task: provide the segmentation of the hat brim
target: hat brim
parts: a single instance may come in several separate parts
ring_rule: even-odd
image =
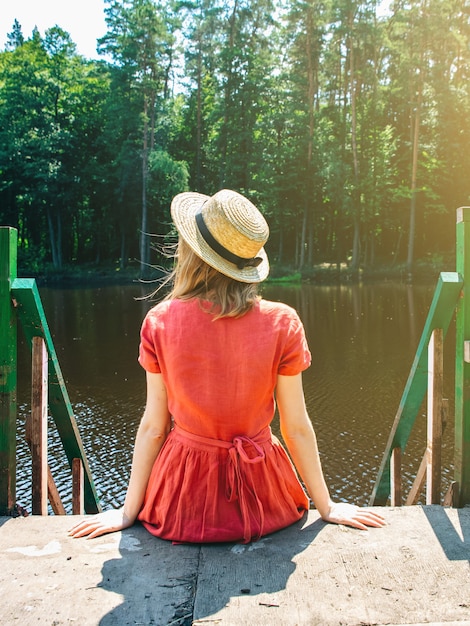
[[[190,247],[196,255],[213,268],[225,275],[237,281],[249,283],[258,283],[266,279],[269,273],[269,260],[263,247],[257,255],[263,260],[257,267],[248,267],[240,269],[234,264],[223,258],[209,246],[200,233],[196,223],[196,215],[200,210],[203,204],[208,200],[209,196],[195,192],[184,192],[174,197],[170,209],[173,222],[179,234]]]

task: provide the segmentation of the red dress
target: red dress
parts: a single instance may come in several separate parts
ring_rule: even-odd
[[[310,355],[302,324],[295,310],[284,304],[261,300],[243,317],[214,319],[207,311],[208,303],[194,299],[165,301],[149,311],[142,325],[139,362],[147,371],[162,374],[167,389],[169,410],[175,423],[153,467],[139,519],[153,535],[179,542],[248,542],[285,527],[300,519],[309,505],[289,457],[269,427],[275,410],[274,391],[278,375],[296,375],[310,365]]]

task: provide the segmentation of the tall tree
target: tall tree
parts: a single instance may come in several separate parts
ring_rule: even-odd
[[[364,157],[371,152],[370,145],[374,135],[367,131],[376,125],[380,128],[383,121],[377,115],[377,89],[381,68],[381,58],[378,52],[381,42],[376,16],[377,0],[365,0],[361,3],[354,0],[335,0],[333,8],[333,37],[330,43],[333,61],[336,57],[339,77],[336,81],[336,92],[335,101],[341,108],[344,150],[342,160],[349,170],[349,174],[345,181],[346,193],[344,199],[343,212],[349,214],[352,227],[351,256],[350,266],[354,271],[359,268],[361,261],[361,247],[364,241],[363,231],[369,217],[365,210],[371,186],[366,183],[371,169]]]
[[[185,157],[189,164],[192,175],[192,188],[197,191],[205,191],[213,187],[216,176],[214,172],[215,166],[211,159],[210,138],[216,127],[214,110],[217,94],[217,53],[221,35],[223,7],[218,0],[204,0],[196,2],[188,2],[179,10],[184,11],[183,26],[185,69],[185,77],[188,83],[185,111],[185,123],[179,138],[179,147],[180,155]]]
[[[426,184],[427,175],[425,162],[434,152],[433,139],[430,133],[436,111],[433,95],[433,81],[432,74],[437,58],[432,51],[432,41],[441,29],[441,22],[430,20],[428,0],[399,0],[392,4],[393,18],[390,23],[391,55],[390,76],[395,85],[394,102],[398,136],[400,142],[398,155],[404,162],[399,166],[408,181],[407,192],[409,201],[408,216],[408,241],[406,267],[409,275],[413,273],[417,236],[417,219],[418,201],[421,209],[420,224],[423,225],[425,200],[433,195],[432,189],[433,183]],[[422,227],[418,235],[422,238]],[[407,167],[407,174],[402,170]]]
[[[108,0],[107,5],[108,33],[101,43],[106,60],[91,63],[78,55],[69,36],[57,26],[41,37],[37,30],[25,41],[16,22],[0,59],[0,215],[2,222],[19,226],[20,256],[38,264],[52,260],[57,268],[68,262],[119,260],[124,268],[128,259],[139,258],[143,275],[148,263],[148,233],[168,231],[168,190],[183,190],[188,184],[184,161],[188,162],[191,188],[210,193],[225,185],[247,193],[268,215],[272,229],[269,252],[274,260],[307,269],[318,261],[349,262],[352,267],[402,261],[411,268],[416,259],[453,250],[454,208],[469,200],[470,69],[468,0],[395,0],[388,15],[378,11],[377,0],[230,0],[188,0],[175,6],[172,0]]]
[[[257,118],[266,92],[269,63],[270,43],[267,34],[267,29],[272,22],[273,6],[271,0],[233,0],[225,5],[225,28],[219,52],[218,65],[222,97],[220,102],[218,149],[220,156],[220,165],[219,186],[230,186],[240,190],[249,190],[252,184],[256,162],[253,156],[256,149],[254,141]]]
[[[19,47],[23,44],[25,40],[22,32],[22,28],[20,24],[16,18],[13,24],[12,31],[7,34],[6,50],[14,50]]]
[[[131,88],[138,90],[141,103],[141,213],[140,256],[141,277],[145,277],[148,273],[150,248],[150,235],[148,231],[148,205],[147,198],[149,153],[154,148],[156,100],[158,96],[164,96],[167,92],[169,71],[168,67],[172,58],[173,39],[169,30],[169,23],[163,19],[164,15],[163,8],[152,0],[124,0],[120,2],[113,0],[106,0],[109,6],[105,9],[108,31],[100,43],[100,49],[111,56]]]

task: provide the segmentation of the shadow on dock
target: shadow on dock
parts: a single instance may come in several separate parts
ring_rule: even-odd
[[[470,546],[470,508],[458,509],[453,510],[455,515],[451,518],[447,512],[448,510],[438,506],[423,507],[424,513],[444,553],[449,560],[466,560],[470,563],[469,544]]]
[[[381,508],[387,520],[386,528],[363,531],[326,524],[311,510],[301,522],[252,544],[175,545],[155,538],[137,525],[125,531],[93,540],[72,540],[67,535],[67,529],[77,521],[70,517],[0,518],[0,583],[2,590],[2,621],[12,625],[21,617],[21,624],[75,624],[95,626],[150,624],[161,626],[215,625],[232,626],[295,626],[349,626],[391,624],[470,624],[470,508],[415,507]]]

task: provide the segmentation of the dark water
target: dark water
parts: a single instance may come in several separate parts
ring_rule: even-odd
[[[304,323],[313,358],[312,366],[303,376],[308,409],[317,434],[325,474],[333,496],[338,499],[367,504],[420,337],[435,285],[416,286],[394,283],[369,285],[264,287],[265,298],[286,301],[297,309]],[[145,403],[145,376],[137,361],[140,324],[151,303],[135,299],[147,293],[140,285],[83,289],[40,289],[41,297],[64,377],[100,499],[104,509],[122,504],[128,477],[135,434]],[[30,408],[30,356],[24,344],[19,351],[19,409],[17,501],[28,508],[30,504],[30,460],[23,436],[23,422]],[[70,511],[70,474],[54,425],[49,423],[49,462],[66,507]],[[411,483],[424,451],[426,434],[424,405],[407,448],[404,463],[404,485]],[[445,394],[453,407],[453,326],[445,342],[446,366]],[[444,489],[452,478],[453,432],[450,423],[444,437]]]

